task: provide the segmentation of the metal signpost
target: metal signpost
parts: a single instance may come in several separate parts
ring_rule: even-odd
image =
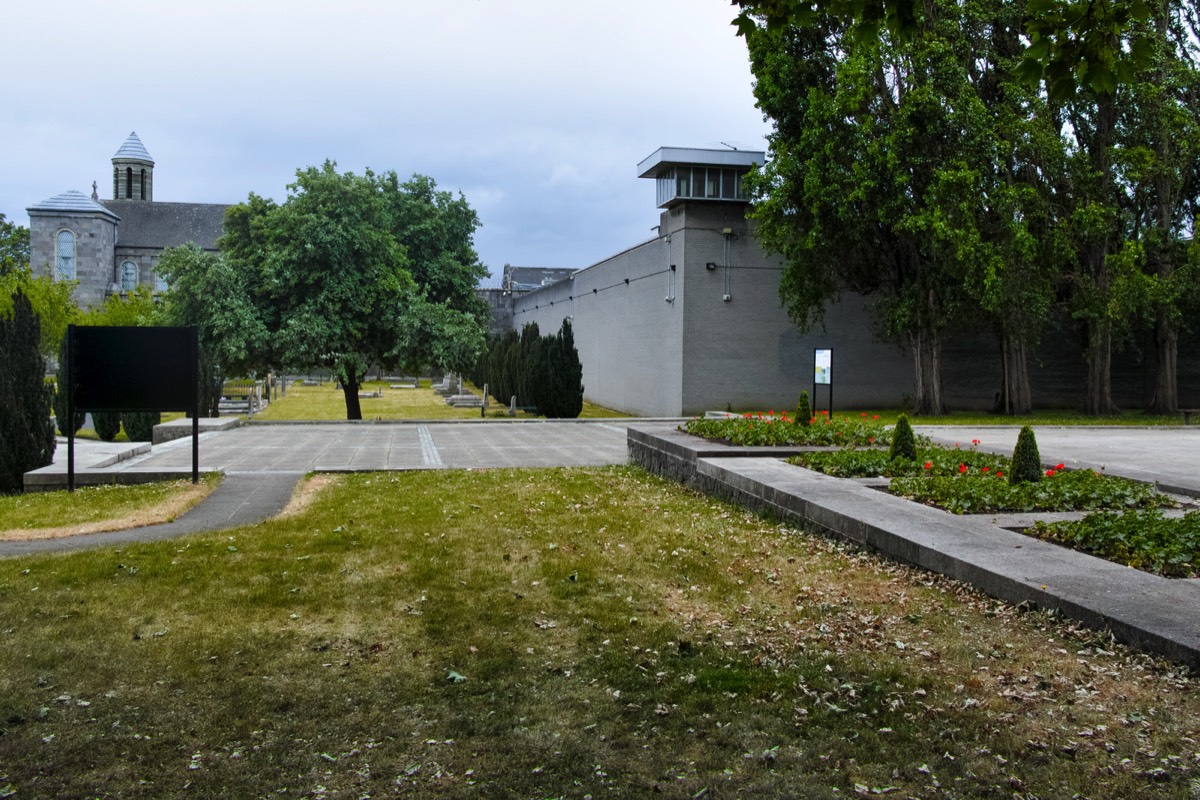
[[[816,386],[826,384],[829,388],[829,417],[833,418],[833,389],[831,368],[832,364],[832,349],[814,349],[813,407],[816,408]]]

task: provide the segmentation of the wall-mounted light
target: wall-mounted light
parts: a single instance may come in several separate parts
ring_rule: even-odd
[[[717,264],[714,262],[706,262],[705,266],[706,270],[713,271],[717,270]]]

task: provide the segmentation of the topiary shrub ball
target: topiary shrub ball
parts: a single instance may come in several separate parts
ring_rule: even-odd
[[[809,426],[813,416],[809,396],[807,391],[801,391],[799,398],[796,413],[795,422],[803,426]]]
[[[917,459],[916,443],[914,434],[910,423],[906,415],[901,414],[893,430],[889,452],[889,460],[903,459],[913,461]]]
[[[1027,482],[1039,482],[1043,475],[1040,456],[1033,430],[1028,426],[1024,426],[1019,433],[1017,441],[1012,457],[1012,462],[1009,474],[1009,482],[1014,485]]]

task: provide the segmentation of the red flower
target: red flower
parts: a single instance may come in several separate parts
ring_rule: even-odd
[[[959,470],[960,474],[965,473],[967,472],[968,468],[966,464],[964,463],[960,463]]]
[[[862,418],[866,418],[867,416],[868,415],[864,412],[861,412],[860,415]]]
[[[985,466],[981,468],[981,471],[986,473],[990,471],[990,468],[986,466]]]
[[[1064,469],[1065,469],[1065,464],[1060,463],[1055,466],[1054,469],[1060,471]]]
[[[873,415],[872,418],[873,420],[877,420],[879,419],[879,415]]]
[[[1001,471],[997,471],[994,475],[998,478],[1002,478],[1003,476],[1003,472]]]
[[[932,465],[931,462],[928,461],[924,463],[924,469],[927,469],[925,470],[931,469]]]
[[[875,437],[869,437],[869,443],[873,444],[875,441]]]
[[[1055,474],[1055,470],[1053,469],[1047,469],[1045,473],[1046,476],[1049,477],[1053,476]]]
[[[972,439],[972,444],[974,445],[978,445],[982,442],[981,441],[980,439]]]

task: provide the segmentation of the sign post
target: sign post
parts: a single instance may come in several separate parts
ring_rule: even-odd
[[[826,384],[829,388],[829,417],[833,418],[833,405],[832,362],[832,350],[816,348],[814,354],[813,400],[815,410],[816,398],[816,386]]]

